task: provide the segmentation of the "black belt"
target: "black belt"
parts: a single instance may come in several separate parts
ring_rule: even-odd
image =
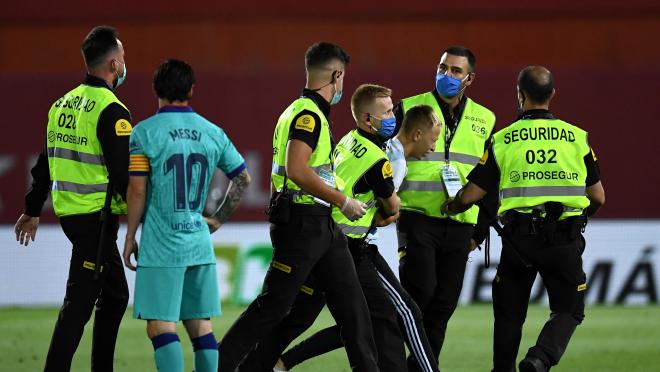
[[[544,222],[546,218],[540,217],[535,217],[530,213],[523,213],[515,211],[508,211],[505,216],[504,221],[505,224],[512,223],[521,223]],[[580,215],[581,216],[574,216],[568,217],[563,220],[557,221],[557,226],[568,226],[574,223],[584,222],[584,217]]]
[[[520,233],[532,235],[543,231],[548,224],[545,218],[535,216],[530,213],[522,213],[515,211],[509,211],[505,214],[504,221],[505,227],[517,227]],[[561,232],[576,233],[584,228],[586,221],[586,217],[579,215],[581,216],[573,216],[559,221],[555,221],[555,232]]]
[[[401,210],[400,214],[402,218],[418,218],[425,219],[434,223],[450,225],[451,226],[473,226],[472,224],[456,221],[450,218],[446,217],[434,217],[428,216],[420,212],[415,212],[407,210]]]
[[[292,213],[299,215],[327,216],[331,216],[331,207],[319,205],[303,204],[293,203],[291,209]]]

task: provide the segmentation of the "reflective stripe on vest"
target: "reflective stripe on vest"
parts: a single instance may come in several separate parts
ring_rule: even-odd
[[[477,164],[481,158],[481,156],[474,156],[472,155],[453,152],[449,152],[449,160],[452,161],[473,166]],[[407,159],[408,162],[423,161],[444,161],[444,156],[445,156],[444,152],[432,152],[426,155],[421,159],[412,158]]]
[[[587,133],[581,129],[568,123],[555,119],[522,119],[495,133],[493,140],[493,155],[500,172],[500,207],[497,214],[502,215],[509,210],[529,212],[548,202],[561,202],[565,209],[559,219],[578,215],[590,204],[586,194],[586,181],[587,171],[583,158],[591,151],[587,141]]]
[[[90,154],[64,148],[56,147],[50,147],[47,149],[48,157],[52,157],[71,160],[83,163],[102,165],[105,164],[103,156],[101,155]]]
[[[51,106],[46,133],[47,141],[47,151],[50,177],[52,181],[51,194],[56,215],[63,216],[92,213],[101,210],[105,203],[108,186],[108,173],[105,163],[101,146],[96,134],[99,116],[108,105],[115,103],[125,107],[117,98],[111,90],[103,87],[96,87],[83,84],[75,88],[59,99]],[[111,201],[112,214],[126,214],[127,208],[125,201],[115,194]],[[124,131],[131,123],[118,121],[114,126],[121,125]]]
[[[273,162],[271,171],[273,175],[274,174],[284,177],[286,173],[286,167],[274,163]],[[315,173],[319,174],[324,171],[331,172],[332,172],[332,164],[326,164],[315,167],[310,167]]]
[[[440,175],[440,169],[445,160],[445,132],[447,128],[444,124],[436,144],[436,151],[428,154],[424,158],[419,160],[411,158],[407,159],[408,171],[398,193],[401,200],[401,209],[420,212],[431,217],[448,218],[441,214],[440,207],[447,197]],[[463,184],[467,184],[467,176],[482,157],[485,145],[494,127],[495,117],[492,112],[468,98],[467,99],[463,112],[456,128],[456,132],[450,145],[449,156],[449,162],[457,171]],[[404,112],[416,105],[428,105],[432,107],[439,118],[444,122],[442,111],[434,94],[430,92],[401,100]],[[474,206],[467,211],[449,218],[463,223],[476,224],[478,215],[478,207]]]
[[[358,239],[363,237],[368,233],[377,210],[375,196],[373,190],[359,194],[354,193],[355,186],[374,165],[387,157],[384,151],[370,140],[362,135],[358,130],[354,129],[344,136],[336,146],[334,155],[336,168],[337,184],[341,192],[348,197],[356,199],[366,204],[367,208],[365,215],[355,221],[351,221],[343,215],[338,208],[333,208],[332,217],[346,236]],[[385,162],[384,167],[389,169],[383,169],[384,178],[387,171],[391,172],[391,166]]]
[[[404,179],[400,187],[400,190],[421,191],[444,192],[445,190],[443,182],[431,181],[412,181]]]
[[[320,119],[322,123],[314,123],[314,125],[321,125],[321,130],[318,142],[308,161],[308,166],[318,174],[324,171],[333,176],[334,172],[331,155],[332,145],[328,121],[324,114],[312,100],[308,98],[302,97],[293,102],[280,116],[276,125],[273,137],[273,156],[271,172],[271,181],[276,191],[282,190],[284,182],[286,154],[286,150],[289,137],[289,131],[292,124],[292,120],[302,111],[307,110],[315,113]],[[293,192],[294,196],[293,202],[301,204],[317,204],[313,197],[300,189],[291,179],[287,179],[287,188]]]
[[[369,226],[357,226],[347,225],[349,224],[338,223],[338,225],[344,234],[348,236],[354,236],[357,238],[363,237],[365,235],[369,232],[370,228]]]
[[[52,191],[62,191],[73,192],[79,194],[89,194],[102,192],[105,193],[107,189],[108,183],[98,184],[81,184],[72,182],[62,181],[52,181]]]
[[[514,187],[500,190],[500,198],[502,199],[514,197],[528,197],[551,196],[584,196],[586,192],[586,186],[534,186],[532,187]]]

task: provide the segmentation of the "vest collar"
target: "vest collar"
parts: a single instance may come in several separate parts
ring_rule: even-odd
[[[444,101],[441,98],[435,89],[431,92],[436,99],[438,104],[441,109],[444,118],[444,122],[453,127],[455,122],[457,125],[461,118],[467,102],[467,97],[464,92],[459,102],[452,112],[450,112],[449,105]]]
[[[328,101],[319,94],[319,93],[309,89],[305,88],[302,92],[301,96],[312,100],[322,112],[327,120],[329,117],[331,107]]]
[[[373,143],[380,148],[383,149],[385,145],[383,140],[381,138],[374,134],[369,133],[365,131],[360,128],[356,128],[358,133]]]
[[[541,109],[535,109],[531,110],[528,110],[522,113],[518,116],[517,120],[525,120],[546,119],[551,120],[555,119],[551,112],[549,110]]]
[[[98,77],[88,74],[86,74],[82,82],[82,84],[94,87],[99,87],[108,89],[112,91],[112,90],[108,85],[106,81]]]

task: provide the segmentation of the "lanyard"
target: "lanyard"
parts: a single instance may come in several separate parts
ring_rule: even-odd
[[[445,125],[445,162],[449,163],[449,157],[450,151],[449,151],[451,143],[457,130],[458,122],[457,118],[453,118],[454,127],[453,131],[452,129],[451,131],[447,125]]]

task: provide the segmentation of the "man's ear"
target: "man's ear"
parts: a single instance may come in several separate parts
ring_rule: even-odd
[[[422,135],[422,133],[421,129],[417,128],[414,132],[413,134],[413,138],[412,138],[414,142],[415,142],[419,141]]]
[[[466,86],[468,86],[473,83],[476,77],[476,73],[472,72],[469,72],[466,81]]]
[[[187,95],[188,99],[191,99],[193,95],[194,91],[194,85],[192,85],[190,90]]]
[[[119,65],[121,64],[118,60],[113,58],[113,59],[110,60],[110,69],[114,74],[114,72],[118,73],[120,69],[120,67]]]

